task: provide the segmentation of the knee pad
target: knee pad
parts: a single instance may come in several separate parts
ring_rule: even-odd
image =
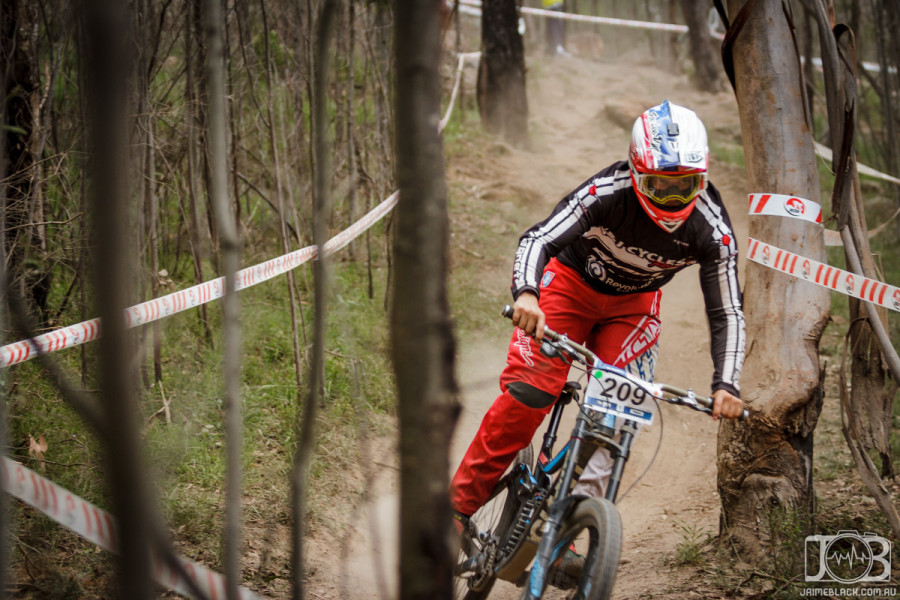
[[[530,408],[539,409],[544,409],[550,406],[557,400],[557,396],[544,391],[524,382],[515,381],[507,384],[507,391],[518,401]]]

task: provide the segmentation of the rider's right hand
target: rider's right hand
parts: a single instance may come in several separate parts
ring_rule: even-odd
[[[523,291],[515,301],[512,319],[513,324],[522,329],[527,334],[532,335],[539,344],[543,337],[545,321],[545,316],[539,305],[538,298],[533,292],[527,291]]]

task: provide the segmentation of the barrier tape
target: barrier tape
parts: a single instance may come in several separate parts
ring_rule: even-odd
[[[895,177],[884,173],[866,165],[856,162],[857,171],[860,175],[864,175],[897,184],[900,184],[900,178]],[[832,161],[833,154],[831,149],[818,142],[814,142],[816,153],[825,160]]]
[[[530,14],[542,17],[581,22],[660,31],[666,31],[678,33],[687,33],[690,29],[684,25],[628,20],[615,18],[584,15],[526,7],[520,7],[519,11],[524,14]],[[461,8],[467,6],[478,11],[472,10],[464,11],[468,14],[481,15],[479,8],[482,4],[479,0],[460,0]]]
[[[822,209],[820,205],[813,201],[780,194],[750,194],[748,198],[749,202],[749,214],[754,215],[763,215],[792,217],[813,222],[822,225]]]
[[[46,515],[51,519],[89,541],[111,552],[118,552],[117,526],[112,515],[20,464],[4,456],[1,464],[4,490]],[[200,564],[180,556],[176,558],[192,582],[208,599],[217,600],[226,597],[225,577]],[[152,566],[154,579],[168,589],[188,597],[194,597],[188,582],[154,553]],[[239,598],[243,600],[264,600],[261,596],[251,590],[239,587]]]
[[[466,59],[480,57],[481,52],[474,52],[470,53],[460,53],[458,57],[458,63],[456,77],[449,102],[444,116],[439,123],[438,128],[439,132],[443,131],[449,121],[455,102],[461,82],[464,65]]]
[[[219,299],[224,295],[225,282],[224,277],[220,277],[125,309],[123,314],[127,328],[135,328]],[[83,344],[99,338],[101,334],[101,323],[99,317],[62,328],[28,339],[16,342],[0,347],[0,369],[27,361],[42,353],[49,353]],[[281,275],[317,257],[316,246],[310,246],[236,272],[236,289],[239,291]],[[324,246],[325,254],[329,255],[343,248],[356,237],[376,223],[396,206],[400,192],[395,192],[355,223],[332,238]]]
[[[896,311],[900,311],[900,288],[842,270],[759,241],[749,237],[748,259],[803,280],[808,281],[841,293]]]
[[[49,353],[83,344],[99,338],[101,333],[101,323],[99,317],[62,328],[28,339],[19,341],[0,347],[0,368],[22,363],[42,353]],[[221,298],[224,294],[225,277],[219,278],[124,309],[126,328],[138,327]],[[316,246],[309,246],[304,248],[239,271],[236,275],[236,291],[242,290],[285,273],[317,257]],[[400,191],[396,191],[358,221],[329,240],[323,246],[326,256],[346,247],[349,243],[389,213],[397,204]],[[480,52],[459,54],[457,77],[446,113],[439,123],[439,131],[443,131],[451,115],[460,83],[464,60],[480,56]]]

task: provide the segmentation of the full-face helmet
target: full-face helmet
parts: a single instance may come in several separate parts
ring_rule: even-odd
[[[665,231],[672,233],[684,223],[694,208],[697,197],[707,184],[708,150],[706,129],[694,111],[666,101],[645,111],[635,122],[633,127],[629,155],[629,164],[634,189],[641,205],[650,218]]]

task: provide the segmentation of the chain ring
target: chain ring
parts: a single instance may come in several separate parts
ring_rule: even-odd
[[[468,579],[468,587],[474,591],[482,591],[493,579],[493,573],[497,555],[497,545],[495,540],[490,540],[480,552],[485,556],[485,561],[473,576]]]

